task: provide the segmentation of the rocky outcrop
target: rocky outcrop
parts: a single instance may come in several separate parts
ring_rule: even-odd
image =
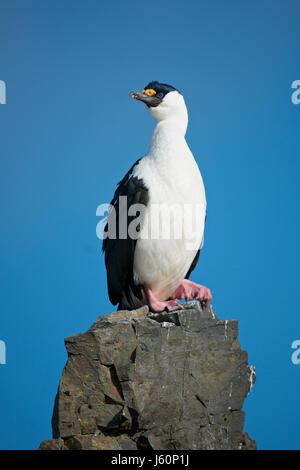
[[[243,403],[255,380],[254,368],[248,366],[247,352],[241,350],[238,339],[238,322],[230,320],[218,320],[211,306],[203,309],[198,301],[184,303],[184,309],[171,313],[152,314],[148,312],[148,306],[134,311],[120,311],[99,317],[95,324],[85,333],[72,336],[64,340],[69,356],[63,372],[56,397],[52,422],[54,439],[41,442],[40,449],[113,449],[117,450],[142,449],[168,450],[207,449],[254,449],[256,445],[243,430],[244,420]]]

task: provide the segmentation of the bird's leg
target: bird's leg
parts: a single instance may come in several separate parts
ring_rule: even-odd
[[[154,312],[161,312],[165,310],[169,312],[175,310],[182,309],[182,307],[180,303],[179,303],[177,299],[173,299],[168,301],[159,301],[154,295],[151,289],[147,287],[144,286],[146,294],[148,299],[150,310]]]
[[[169,298],[173,300],[178,299],[192,300],[195,299],[199,300],[207,306],[209,305],[212,299],[212,295],[210,291],[207,287],[197,284],[189,280],[184,279],[178,287]]]

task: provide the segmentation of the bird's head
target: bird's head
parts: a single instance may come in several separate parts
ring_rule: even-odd
[[[187,112],[183,96],[177,89],[170,85],[157,82],[158,81],[152,81],[145,87],[141,93],[137,92],[131,92],[129,97],[136,99],[145,103],[151,115],[158,121],[180,119],[187,119]]]

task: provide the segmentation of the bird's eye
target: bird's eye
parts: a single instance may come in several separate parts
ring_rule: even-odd
[[[164,97],[162,96],[164,96],[162,92],[160,92],[156,94],[156,97],[160,99]]]

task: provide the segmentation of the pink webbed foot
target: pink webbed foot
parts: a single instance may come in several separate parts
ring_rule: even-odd
[[[150,310],[153,312],[160,312],[165,311],[165,310],[169,312],[177,310],[183,308],[177,299],[173,299],[166,301],[159,301],[153,294],[153,293],[150,288],[145,287],[146,294],[148,298],[149,306]]]
[[[202,302],[207,306],[209,305],[212,299],[212,295],[210,291],[207,287],[200,285],[186,279],[184,279],[178,287],[169,298],[173,300],[178,299],[192,300],[196,299]]]

